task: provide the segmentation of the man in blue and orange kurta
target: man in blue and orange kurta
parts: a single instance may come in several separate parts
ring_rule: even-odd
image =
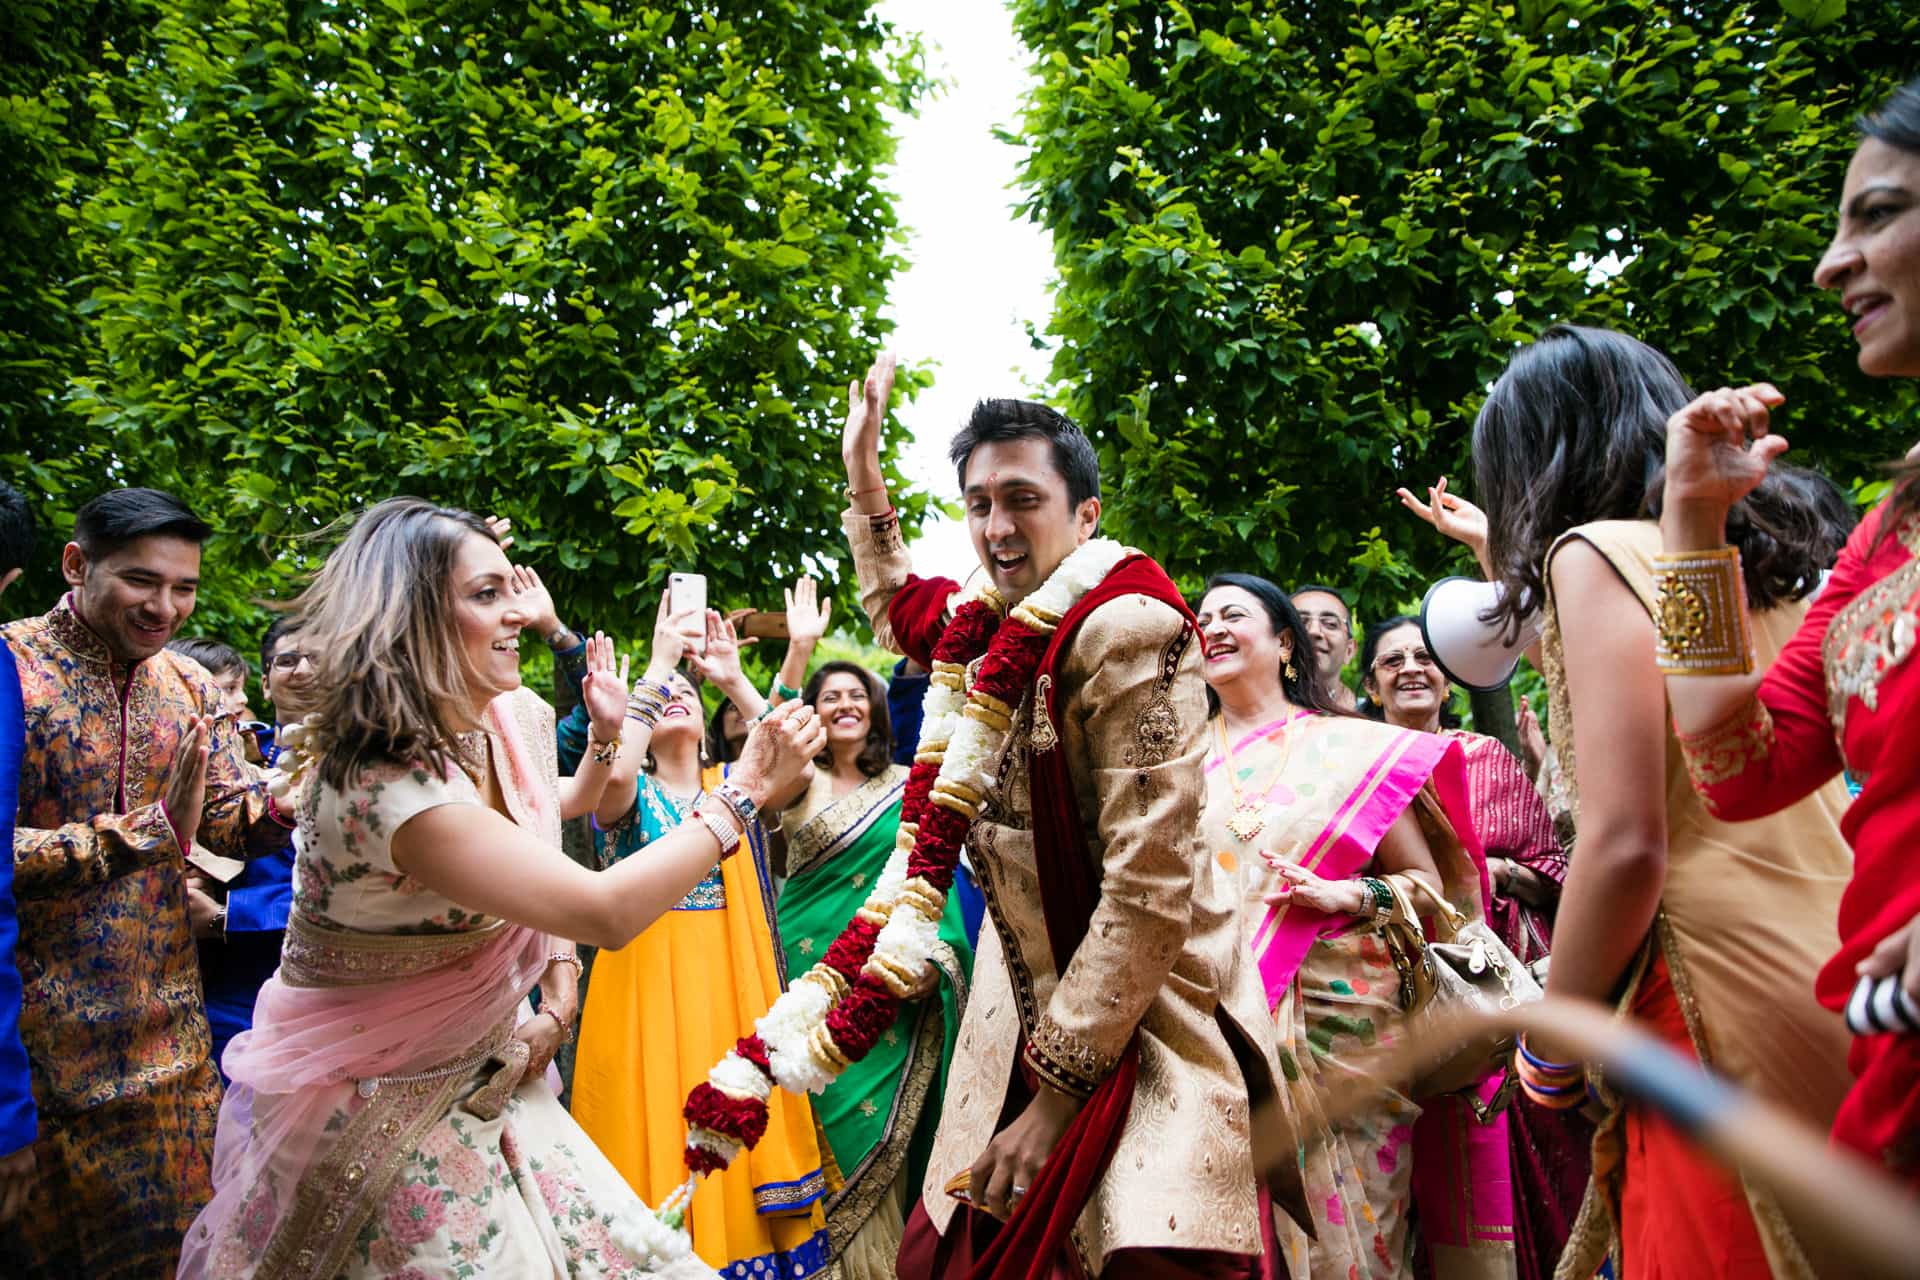
[[[125,489],[104,494],[82,507],[61,564],[71,590],[50,612],[0,629],[17,662],[27,721],[13,852],[24,998],[21,1024],[39,1116],[35,1182],[15,1229],[0,1234],[0,1275],[155,1278],[172,1274],[181,1240],[210,1193],[210,1167],[219,1095],[185,895],[185,855],[193,838],[226,857],[253,857],[288,848],[291,836],[241,757],[231,726],[214,719],[222,700],[203,668],[163,649],[194,608],[206,525],[175,498],[155,490]]]

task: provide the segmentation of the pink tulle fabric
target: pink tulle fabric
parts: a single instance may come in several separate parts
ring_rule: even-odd
[[[250,1215],[246,1235],[262,1242],[270,1231],[260,1213],[274,1223],[293,1207],[295,1189],[310,1166],[325,1155],[331,1136],[323,1131],[334,1114],[361,1105],[354,1086],[358,1079],[423,1072],[469,1053],[488,1029],[513,1016],[547,967],[552,942],[545,933],[510,924],[482,950],[441,968],[386,984],[333,988],[290,988],[276,975],[261,988],[253,1028],[235,1038],[222,1061],[232,1081],[221,1110],[214,1160],[214,1198],[187,1236],[178,1275],[184,1280],[253,1276],[258,1252],[242,1266],[214,1265],[219,1244],[232,1232],[244,1206]],[[272,1189],[267,1197],[253,1195],[262,1185]]]

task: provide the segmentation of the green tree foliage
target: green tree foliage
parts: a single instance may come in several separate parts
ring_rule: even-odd
[[[717,604],[767,604],[808,554],[838,546],[838,428],[849,370],[863,369],[886,325],[877,314],[897,261],[893,205],[876,178],[894,148],[884,112],[912,109],[926,87],[919,48],[873,16],[868,0],[776,0],[751,7],[547,0],[176,0],[109,11],[135,20],[101,24],[79,6],[43,5],[39,20],[59,30],[61,58],[10,87],[10,181],[36,189],[28,220],[59,249],[41,294],[66,295],[65,328],[38,331],[30,379],[10,360],[0,467],[44,496],[56,537],[79,500],[113,480],[174,488],[223,528],[209,555],[208,627],[257,623],[249,598],[287,592],[299,563],[324,544],[301,539],[373,500],[406,491],[514,519],[521,553],[541,568],[569,620],[637,638],[652,627],[652,595],[668,567],[703,569]],[[88,129],[66,138],[56,115],[85,103]],[[9,284],[29,274],[10,256]]]
[[[1161,556],[1186,579],[1223,567],[1356,585],[1364,617],[1392,610],[1460,557],[1391,500],[1395,485],[1423,486],[1443,473],[1469,482],[1468,431],[1485,389],[1517,345],[1559,320],[1619,326],[1665,349],[1700,387],[1770,377],[1792,398],[1782,420],[1799,450],[1847,484],[1905,449],[1911,430],[1889,431],[1912,392],[1861,377],[1839,308],[1809,280],[1832,225],[1855,114],[1915,70],[1920,8],[1912,1],[1433,0],[1255,4],[1242,0],[1015,0],[1019,33],[1037,56],[1037,78],[1019,134],[1027,212],[1053,232],[1058,267],[1052,375],[1064,406],[1098,437],[1114,529]]]

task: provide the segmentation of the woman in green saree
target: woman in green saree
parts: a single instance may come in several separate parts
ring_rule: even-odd
[[[831,1247],[847,1280],[892,1278],[911,1194],[921,1184],[961,1015],[972,961],[957,896],[950,897],[939,930],[943,944],[915,999],[904,1005],[896,1023],[865,1058],[851,1065],[814,1103],[830,1185],[826,1213]],[[809,679],[802,696],[826,724],[829,742],[807,794],[785,815],[787,877],[777,901],[777,917],[789,973],[800,973],[816,962],[863,902],[894,848],[907,769],[891,763],[891,733],[883,688],[876,676],[851,662],[828,662]]]

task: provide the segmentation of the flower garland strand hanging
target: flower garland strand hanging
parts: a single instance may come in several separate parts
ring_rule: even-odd
[[[1005,604],[989,585],[971,594],[958,607],[935,647],[919,745],[904,793],[896,847],[866,900],[820,960],[803,973],[689,1095],[683,1111],[689,1130],[684,1157],[690,1176],[656,1209],[624,1217],[614,1224],[615,1241],[637,1262],[673,1263],[691,1252],[684,1217],[699,1176],[726,1167],[765,1133],[772,1087],[817,1094],[877,1044],[934,958],[940,922],[966,835],[978,816],[1011,732],[1014,715],[1031,686],[1048,645],[1063,617],[1129,553],[1111,539],[1093,539],[1071,553],[1037,590],[1003,619]],[[977,659],[981,666],[969,687],[965,671]]]

